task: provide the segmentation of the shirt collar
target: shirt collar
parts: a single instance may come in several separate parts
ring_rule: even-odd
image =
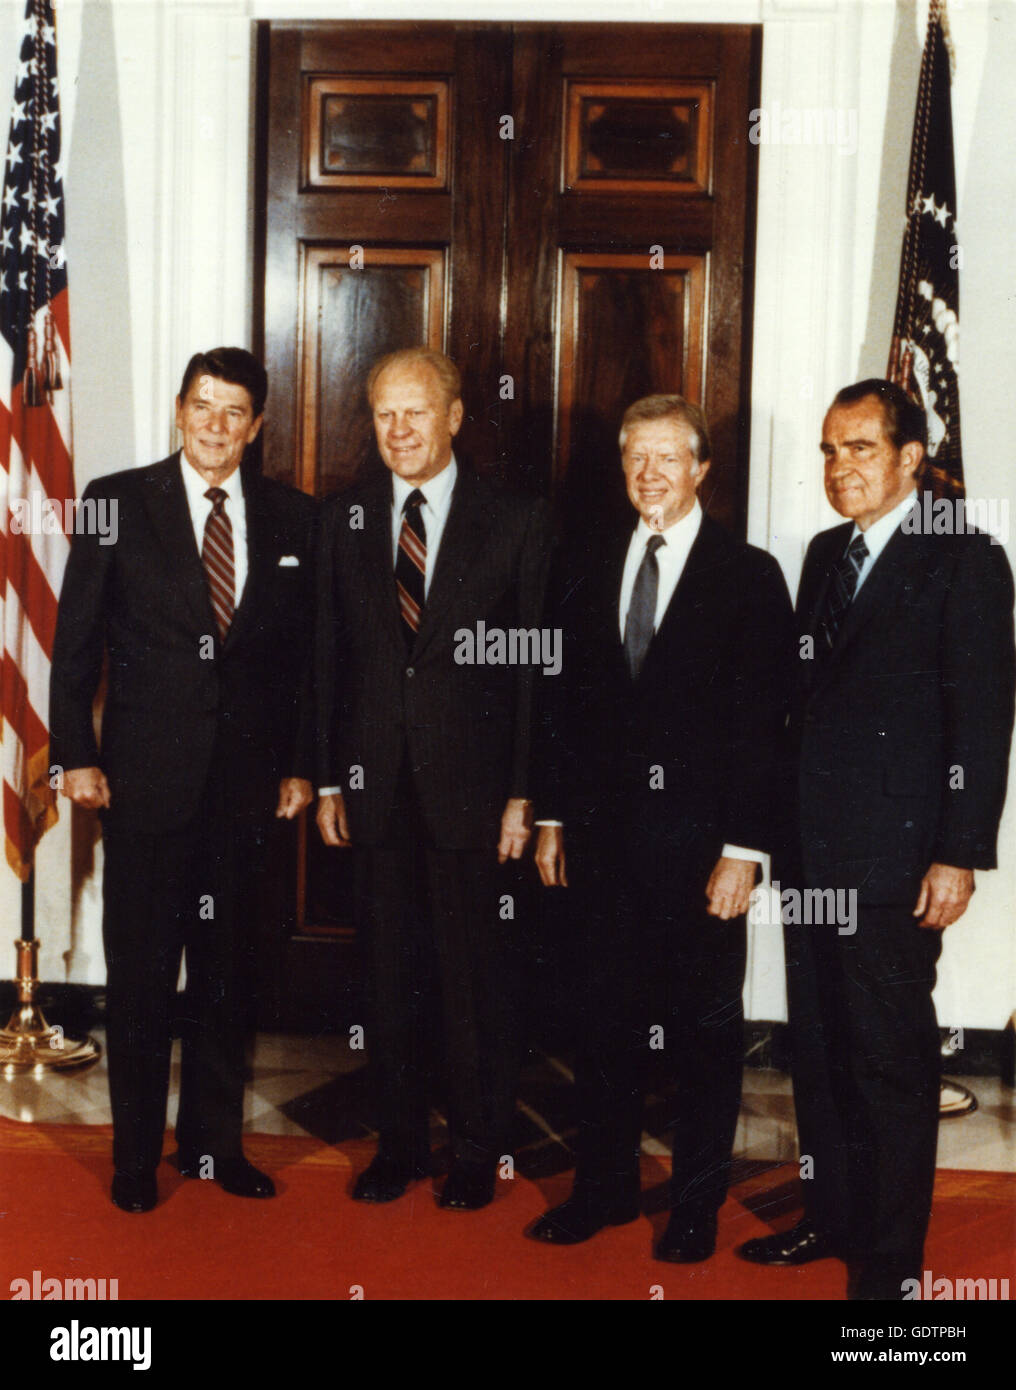
[[[909,493],[893,509],[862,532],[855,522],[850,539],[851,543],[857,535],[863,535],[869,555],[874,559],[881,553],[907,513],[917,502],[917,489]]]
[[[649,526],[640,514],[635,533],[642,545],[646,544],[653,535],[662,535],[667,545],[677,547],[684,543],[690,546],[700,526],[703,514],[700,504],[696,495],[689,513],[661,532]]]
[[[407,498],[418,486],[423,494],[427,505],[436,510],[445,505],[453,489],[457,476],[457,463],[453,453],[450,461],[441,471],[422,485],[404,479],[392,472],[394,506],[397,513],[401,512]]]
[[[203,499],[211,484],[209,484],[188,459],[185,451],[181,449],[180,458],[181,473],[189,502],[193,504]],[[242,469],[238,466],[225,482],[221,486],[229,501],[236,502],[243,498]]]

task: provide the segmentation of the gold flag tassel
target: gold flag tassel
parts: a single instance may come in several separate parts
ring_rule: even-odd
[[[47,310],[45,318],[45,331],[43,361],[43,388],[51,402],[52,393],[62,388],[58,347],[56,341],[55,326],[51,312]]]
[[[40,390],[37,357],[36,335],[34,327],[29,327],[27,335],[27,352],[26,363],[23,375],[23,383],[22,402],[24,407],[37,407],[42,405],[42,399]]]

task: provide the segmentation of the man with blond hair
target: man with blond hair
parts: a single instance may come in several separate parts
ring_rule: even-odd
[[[447,1209],[476,1209],[490,1202],[513,1111],[517,1054],[517,992],[507,861],[520,858],[530,835],[530,714],[534,673],[532,665],[464,660],[460,632],[534,629],[540,622],[550,531],[545,503],[501,492],[456,459],[452,445],[464,417],[459,372],[447,357],[426,347],[392,353],[374,365],[367,382],[383,474],[362,479],[330,503],[323,526],[318,655],[320,830],[326,845],[354,847],[357,925],[363,941],[369,1005],[367,1045],[380,1134],[378,1153],[353,1190],[357,1201],[388,1202],[430,1171],[428,1117],[439,1052],[443,1052],[452,1166],[440,1200]]]

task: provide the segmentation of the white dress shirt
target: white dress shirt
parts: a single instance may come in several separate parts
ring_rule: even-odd
[[[239,466],[221,486],[227,495],[224,510],[230,520],[233,536],[235,593],[234,608],[239,606],[249,570],[245,505]],[[204,495],[211,486],[189,461],[185,452],[181,451],[180,467],[198,552],[202,550],[206,522],[213,509],[213,504]]]
[[[662,532],[650,527],[641,516],[630,541],[623,572],[619,601],[619,631],[623,642],[626,621],[636,577],[645,554],[648,541],[654,535],[662,536],[664,544],[655,551],[659,577],[654,625],[654,633],[658,629],[675,590],[700,527],[703,513],[696,496],[688,513]]]
[[[852,543],[856,536],[863,534],[868,554],[859,572],[854,592],[855,597],[871,571],[880,555],[908,512],[917,502],[917,492],[915,487],[894,509],[862,531],[855,522],[848,544]]]
[[[393,473],[392,538],[393,567],[398,555],[398,542],[403,520],[403,507],[406,500],[418,486],[424,498],[420,513],[426,532],[425,597],[429,592],[438,550],[450,510],[452,495],[457,476],[457,464],[453,454],[450,461],[439,473],[421,485],[410,482]]]

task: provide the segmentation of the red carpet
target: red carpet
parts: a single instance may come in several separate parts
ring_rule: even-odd
[[[348,1196],[352,1177],[369,1161],[373,1145],[353,1142],[332,1149],[311,1138],[246,1137],[247,1156],[273,1175],[280,1195],[267,1203],[229,1197],[215,1183],[182,1179],[165,1161],[159,1169],[160,1205],[145,1216],[121,1213],[109,1203],[110,1131],[107,1126],[31,1125],[0,1119],[5,1209],[0,1216],[0,1296],[7,1297],[14,1278],[116,1278],[120,1299],[348,1299],[357,1285],[366,1300],[648,1300],[659,1285],[666,1300],[839,1300],[845,1296],[845,1267],[833,1259],[795,1270],[768,1270],[743,1263],[731,1252],[740,1241],[790,1224],[796,1213],[796,1164],[770,1169],[736,1185],[720,1216],[718,1255],[702,1266],[669,1266],[651,1260],[651,1242],[665,1224],[665,1212],[602,1233],[586,1246],[549,1249],[522,1238],[524,1226],[570,1190],[570,1172],[537,1184],[522,1177],[500,1183],[494,1204],[475,1214],[437,1209],[430,1182],[417,1183],[402,1200],[382,1208],[353,1203]],[[940,1173],[925,1262],[936,1276],[1007,1279],[1016,1294],[1016,1175],[952,1171]],[[643,1187],[658,1187],[666,1175],[658,1161],[646,1158]]]

